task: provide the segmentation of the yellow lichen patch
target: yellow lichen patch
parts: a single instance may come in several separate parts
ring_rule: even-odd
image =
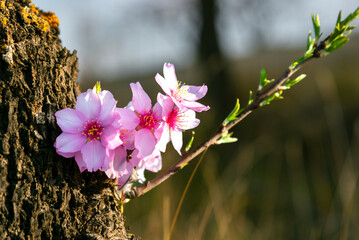
[[[9,19],[4,16],[0,16],[0,21],[3,28],[5,28],[6,25],[8,21],[8,20]]]
[[[59,21],[57,17],[54,13],[50,12],[43,12],[38,10],[36,6],[32,4],[29,7],[21,8],[21,14],[24,20],[29,24],[35,24],[37,28],[38,28],[45,32],[51,27],[58,27],[59,23]]]
[[[5,4],[6,0],[1,0],[0,3],[0,10],[5,10],[6,6]]]
[[[49,11],[50,12],[42,12],[41,15],[45,20],[49,23],[50,27],[58,27],[59,23],[59,21],[57,17],[53,12]]]
[[[33,4],[32,3],[29,7],[31,11],[35,14],[39,15],[39,11],[35,5]]]
[[[8,6],[7,8],[6,1],[7,0],[0,0],[0,10],[3,14],[4,15],[7,17],[10,15],[9,8],[13,7],[12,6],[12,4],[8,4]]]

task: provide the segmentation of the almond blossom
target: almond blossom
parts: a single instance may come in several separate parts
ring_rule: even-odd
[[[189,109],[184,111],[180,110],[179,107],[175,106],[171,98],[163,95],[159,93],[157,99],[162,108],[162,119],[163,117],[162,128],[163,128],[161,138],[156,147],[163,152],[166,150],[166,144],[171,140],[173,146],[181,156],[181,148],[183,144],[182,135],[182,131],[194,128],[198,126],[201,121],[195,117],[195,112]]]
[[[87,169],[89,172],[101,169],[106,158],[109,158],[109,153],[107,149],[106,143],[110,141],[113,135],[108,132],[113,130],[112,129],[111,125],[115,118],[115,107],[117,102],[109,91],[98,91],[94,88],[82,93],[78,96],[75,109],[66,108],[55,113],[57,123],[63,132],[58,136],[54,144],[55,147],[58,154],[68,158],[74,157],[79,167],[81,172]]]
[[[160,127],[161,115],[161,107],[157,102],[152,109],[151,100],[143,89],[139,82],[136,83],[131,83],[130,86],[133,94],[132,103],[132,107],[137,117],[132,114],[124,113],[123,116],[127,118],[127,121],[131,121],[135,125],[137,125],[136,129],[135,138],[134,144],[136,149],[138,149],[138,158],[144,158],[152,154],[159,139],[162,131],[159,127]]]
[[[164,77],[157,73],[155,77],[157,82],[165,93],[168,95],[181,111],[188,109],[190,109],[197,112],[206,111],[211,108],[195,101],[200,99],[206,95],[207,91],[207,86],[205,85],[199,86],[195,86],[183,84],[177,80],[175,69],[174,65],[169,63],[164,63],[163,69]]]
[[[139,82],[131,83],[132,100],[125,108],[116,108],[117,102],[109,91],[101,91],[99,84],[78,96],[75,109],[67,108],[55,113],[57,123],[62,131],[55,141],[54,145],[58,154],[67,158],[74,158],[81,172],[86,170],[90,172],[99,170],[104,171],[109,178],[116,178],[117,183],[123,187],[128,185],[128,180],[132,173],[137,173],[137,181],[145,182],[144,170],[158,172],[162,167],[162,161],[161,152],[165,152],[167,143],[171,141],[174,148],[181,156],[181,150],[183,143],[182,137],[183,131],[197,127],[200,121],[196,117],[196,112],[206,111],[210,108],[195,101],[204,97],[207,92],[207,86],[193,86],[181,84],[177,80],[173,64],[165,63],[164,68],[164,78],[158,74],[154,77],[167,95],[159,93],[157,97],[157,103],[153,106],[150,98],[144,90]]]

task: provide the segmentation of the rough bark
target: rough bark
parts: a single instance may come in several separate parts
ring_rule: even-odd
[[[54,14],[40,11],[33,5],[29,5],[29,1],[0,0],[0,48],[1,52],[0,65],[0,235],[2,239],[128,239],[124,225],[123,216],[118,210],[111,189],[105,182],[106,177],[99,172],[81,174],[74,160],[62,158],[56,154],[53,144],[60,131],[55,122],[54,114],[57,110],[74,106],[80,89],[75,81],[77,77],[77,61],[76,52],[72,53],[61,45],[57,19]]]

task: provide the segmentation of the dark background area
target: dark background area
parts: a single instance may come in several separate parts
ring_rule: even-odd
[[[357,181],[358,177],[359,141],[359,77],[359,40],[356,34],[344,48],[323,59],[315,60],[304,67],[299,73],[307,73],[307,78],[284,94],[284,98],[254,112],[233,129],[239,142],[213,147],[207,153],[189,189],[173,234],[173,239],[355,239],[358,235],[359,213]],[[199,85],[205,82],[209,87],[208,95],[200,102],[211,106],[211,110],[197,115],[202,122],[196,130],[195,147],[212,134],[234,106],[236,98],[245,106],[249,96],[249,91],[257,88],[261,68],[265,67],[270,78],[278,78],[292,62],[304,53],[307,30],[311,28],[310,16],[298,11],[275,29],[271,24],[276,22],[272,17],[288,12],[296,12],[279,1],[270,1],[265,4],[258,1],[201,1],[185,1],[185,7],[172,8],[164,6],[145,11],[156,22],[162,23],[165,30],[168,26],[162,22],[182,15],[177,10],[186,11],[193,19],[187,20],[192,28],[187,32],[188,58],[179,55],[180,61],[176,62],[176,52],[171,53],[170,57],[152,57],[158,67],[149,67],[137,72],[130,68],[123,74],[117,69],[105,73],[107,69],[93,66],[112,65],[110,55],[90,55],[91,51],[79,54],[79,60],[89,64],[80,69],[80,84],[83,91],[93,86],[96,81],[101,81],[102,88],[110,90],[118,100],[118,107],[126,106],[131,97],[129,82],[140,81],[154,102],[159,88],[154,79],[156,72],[162,73],[162,63],[171,59],[176,65],[178,79],[188,84]],[[132,201],[125,206],[126,225],[130,227],[130,231],[143,239],[162,239],[166,234],[182,193],[195,165],[196,158],[187,167],[154,190],[139,198]],[[223,11],[225,2],[242,32],[252,35],[249,45],[250,51],[235,56],[231,55],[223,33]],[[97,54],[102,52],[92,47],[108,38],[103,28],[94,38],[95,28],[82,28],[84,37],[83,44],[87,44]],[[295,35],[291,18],[306,18],[305,31],[298,27],[298,31],[302,33],[299,41],[283,35]],[[179,158],[170,145],[163,157],[164,170]],[[127,19],[119,16],[118,28],[131,27],[135,17]],[[156,31],[148,35],[140,32],[138,38],[161,38]],[[97,15],[91,17],[106,22],[106,17],[111,18],[99,10]],[[334,21],[330,23],[320,15],[323,26],[334,27]],[[245,44],[234,39],[231,46]],[[113,51],[121,54],[114,41]],[[169,40],[153,47],[166,46]],[[146,173],[147,179],[151,179],[155,174]],[[118,45],[127,40],[118,37]],[[139,50],[146,47],[137,39],[140,44]],[[131,64],[136,64],[136,59],[130,58]],[[143,29],[151,28],[144,22]],[[137,8],[147,8],[145,3]],[[147,62],[139,60],[139,66]],[[186,140],[191,135],[187,131]],[[82,11],[87,11],[84,4]],[[143,16],[136,16],[143,21]]]

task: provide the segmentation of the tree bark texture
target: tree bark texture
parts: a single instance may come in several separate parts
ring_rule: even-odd
[[[81,174],[74,159],[66,159],[57,155],[53,146],[54,141],[61,131],[56,124],[54,113],[61,109],[75,106],[76,98],[79,93],[79,86],[75,81],[77,77],[77,61],[76,52],[72,53],[60,44],[57,16],[50,12],[42,12],[27,1],[0,0],[0,174],[0,239],[128,239],[122,215],[118,209],[110,186],[105,183],[106,176],[99,172]]]

